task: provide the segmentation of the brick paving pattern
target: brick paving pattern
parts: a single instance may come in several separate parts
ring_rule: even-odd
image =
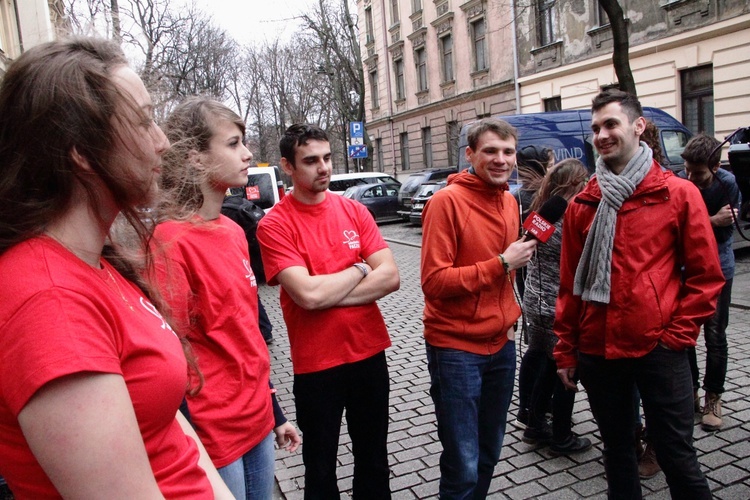
[[[391,379],[389,445],[393,499],[436,498],[438,489],[440,444],[437,437],[433,406],[430,398],[421,322],[423,299],[419,284],[419,269],[421,233],[419,228],[403,224],[380,226],[394,253],[401,277],[401,289],[378,302],[394,344],[387,352]],[[749,336],[746,327],[750,322],[750,257],[739,261],[733,288],[733,296],[728,333],[729,347],[729,362],[726,391],[723,397],[723,427],[719,432],[708,433],[700,429],[698,417],[693,435],[699,458],[715,498],[725,500],[750,499],[750,353]],[[583,390],[577,397],[573,416],[574,432],[592,439],[594,446],[585,453],[568,457],[552,457],[546,449],[526,444],[521,441],[522,432],[511,425],[517,411],[516,398],[512,401],[502,452],[490,490],[489,499],[553,499],[606,498],[606,484],[601,456],[601,442]],[[279,402],[291,421],[296,421],[292,391],[293,378],[287,337],[278,301],[278,289],[262,285],[260,293],[273,324],[275,341],[270,347],[272,362],[272,379],[278,391]],[[276,498],[302,499],[304,491],[304,469],[300,450],[293,455],[277,450],[276,476],[278,484]],[[339,488],[344,499],[351,498],[353,458],[344,420],[339,448]],[[644,497],[650,499],[670,498],[663,472],[642,482]],[[705,354],[700,338],[698,352],[701,371],[705,365]]]

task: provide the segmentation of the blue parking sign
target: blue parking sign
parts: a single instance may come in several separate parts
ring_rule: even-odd
[[[350,122],[350,126],[349,129],[351,138],[364,138],[364,133],[363,122],[359,121],[355,122]]]

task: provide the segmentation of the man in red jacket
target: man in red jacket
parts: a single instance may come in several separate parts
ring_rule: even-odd
[[[554,352],[562,382],[571,389],[575,388],[572,378],[576,366],[601,433],[609,498],[640,499],[641,495],[634,436],[637,407],[633,401],[634,391],[639,390],[650,435],[673,498],[686,499],[711,499],[710,489],[701,471],[692,442],[693,416],[693,393],[687,350],[696,344],[700,325],[713,315],[718,294],[724,283],[715,241],[698,188],[663,169],[652,158],[652,152],[640,138],[646,124],[638,98],[615,89],[599,94],[592,102],[592,131],[599,156],[595,176],[568,207],[564,220],[560,286],[554,330],[560,339]]]
[[[535,241],[517,241],[519,232],[518,204],[508,190],[507,182],[515,166],[517,136],[514,128],[504,121],[485,118],[469,128],[466,155],[472,167],[449,178],[447,187],[435,193],[424,210],[421,279],[425,299],[424,330],[431,383],[431,395],[435,406],[439,436],[443,449],[440,460],[440,498],[482,498],[486,496],[501,449],[509,404],[512,396],[515,371],[514,326],[521,312],[513,294],[512,271],[527,264],[536,245]]]

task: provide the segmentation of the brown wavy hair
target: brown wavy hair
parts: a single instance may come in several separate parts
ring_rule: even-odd
[[[205,178],[206,172],[196,168],[189,158],[192,151],[203,152],[209,149],[210,142],[215,133],[214,127],[216,123],[224,120],[237,125],[244,137],[246,125],[236,113],[223,104],[211,98],[202,96],[193,96],[186,99],[179,104],[168,117],[163,129],[171,144],[171,149],[164,154],[160,184],[162,194],[159,203],[157,220],[161,221],[169,219],[176,220],[188,220],[200,209],[204,200],[200,187],[201,183]]]
[[[146,282],[139,271],[151,262],[148,246],[152,231],[142,218],[143,213],[137,205],[144,201],[140,181],[113,166],[116,147],[127,145],[127,136],[144,133],[138,128],[148,118],[130,96],[122,91],[112,78],[112,71],[128,63],[119,45],[107,40],[85,37],[76,37],[39,45],[26,51],[9,68],[0,87],[0,255],[18,243],[42,234],[50,223],[55,222],[77,202],[77,186],[82,186],[92,209],[101,206],[102,195],[99,180],[108,189],[121,211],[120,220],[139,243],[141,263],[126,258],[124,248],[111,232],[102,254],[123,276],[137,285],[148,299],[158,307],[163,304],[160,298]],[[183,342],[191,379],[201,378],[189,345]],[[94,174],[84,172],[73,159],[74,150],[86,159]],[[123,114],[123,106],[131,112]]]
[[[561,161],[554,165],[548,170],[537,195],[533,201],[530,209],[538,212],[542,205],[553,196],[558,195],[568,200],[584,189],[588,179],[588,172],[582,162],[576,159],[570,158]]]

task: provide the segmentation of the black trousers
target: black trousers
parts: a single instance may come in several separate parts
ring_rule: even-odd
[[[633,396],[636,386],[640,393],[651,442],[654,446],[658,462],[665,474],[672,498],[682,500],[713,498],[706,480],[701,470],[693,444],[693,393],[687,351],[674,351],[658,345],[649,353],[639,358],[612,359],[579,353],[578,372],[588,395],[590,406],[601,433],[605,468],[608,480],[608,498],[613,499],[633,500],[642,498],[634,440],[637,407]]]
[[[295,397],[297,422],[303,435],[302,455],[305,468],[305,499],[340,499],[337,483],[336,468],[341,423],[344,412],[350,438],[354,460],[353,495],[355,500],[368,499],[390,499],[388,454],[387,447],[389,399],[389,378],[385,351],[367,359],[314,373],[295,375],[293,392]]]

